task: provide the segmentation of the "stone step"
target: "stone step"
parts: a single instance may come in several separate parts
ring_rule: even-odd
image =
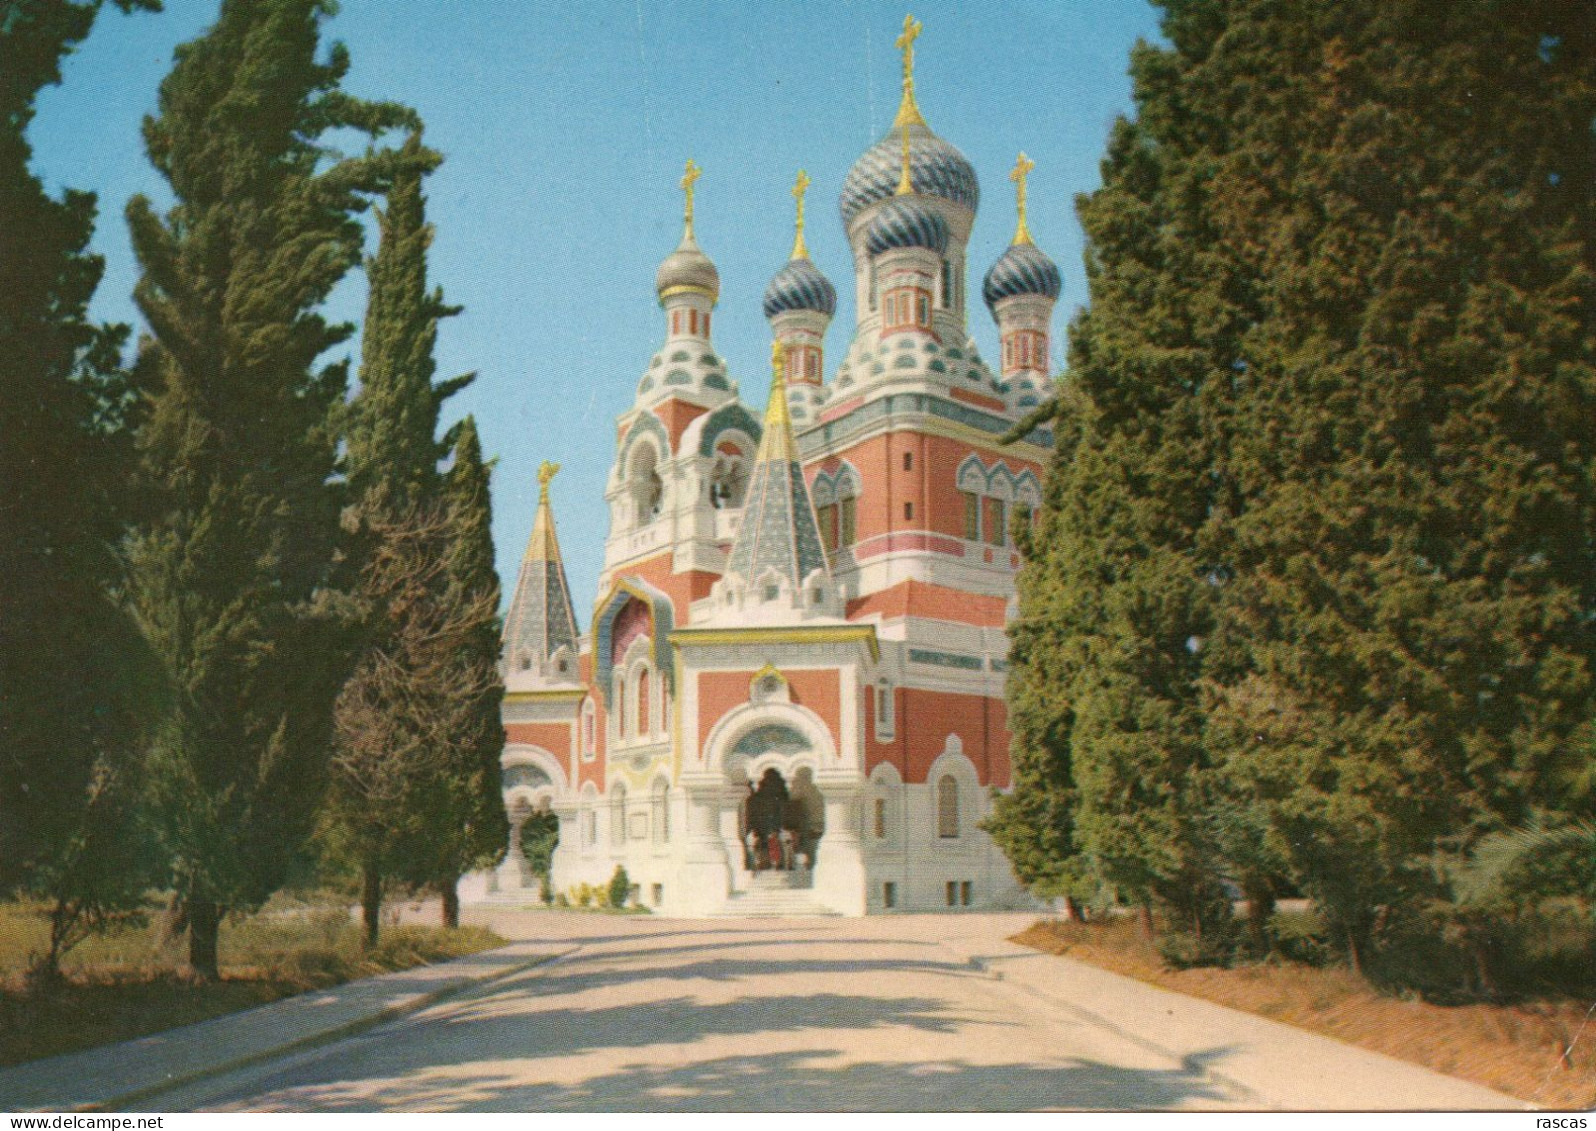
[[[835,916],[837,913],[814,898],[807,889],[768,888],[734,895],[714,914],[724,917],[798,917]]]

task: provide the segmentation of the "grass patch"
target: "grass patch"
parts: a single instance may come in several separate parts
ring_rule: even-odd
[[[1346,968],[1277,961],[1223,968],[1171,969],[1132,921],[1115,920],[1093,925],[1051,921],[1038,922],[1012,940],[1048,953],[1061,955],[1165,988],[1328,1036],[1504,1092],[1547,1108],[1587,1109],[1596,1103],[1596,1016],[1586,1028],[1568,1058],[1562,1054],[1574,1041],[1592,1003],[1566,999],[1506,1005],[1445,1005],[1382,995]]]
[[[360,931],[343,907],[275,901],[256,915],[226,922],[220,936],[221,981],[210,984],[194,983],[183,973],[186,941],[164,939],[155,913],[149,926],[120,929],[86,941],[63,960],[64,983],[45,991],[28,992],[24,975],[33,955],[47,949],[47,928],[34,907],[17,903],[0,904],[0,1066],[133,1038],[237,1011],[313,989],[504,946],[504,939],[483,928],[386,926],[376,949],[363,948]]]

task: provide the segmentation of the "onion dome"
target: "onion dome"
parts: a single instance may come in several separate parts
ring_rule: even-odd
[[[902,133],[906,127],[909,137],[909,178],[914,194],[933,196],[976,210],[979,202],[979,187],[975,171],[961,152],[922,124],[894,128],[857,160],[845,178],[840,198],[840,211],[845,228],[869,205],[894,196],[900,183],[902,159]]]
[[[714,264],[697,245],[694,233],[694,186],[702,171],[689,159],[681,185],[685,192],[684,231],[681,243],[661,264],[656,275],[656,290],[661,301],[673,294],[691,291],[707,294],[713,303],[719,297],[719,276]]]
[[[689,229],[678,247],[661,263],[656,276],[656,291],[662,300],[672,294],[690,290],[705,293],[713,300],[718,298],[719,290],[718,270],[706,254],[701,251]]]
[[[1037,295],[1056,301],[1061,291],[1061,275],[1058,267],[1050,258],[1032,243],[1017,243],[1010,246],[996,261],[985,277],[983,284],[983,297],[990,310],[1001,300],[1015,295]]]
[[[866,248],[869,255],[874,256],[893,248],[924,248],[941,254],[946,252],[950,238],[950,230],[943,218],[926,206],[909,197],[893,199],[883,206],[871,221],[865,235]]]
[[[773,318],[786,311],[801,310],[813,311],[830,317],[835,314],[837,298],[834,286],[808,258],[791,260],[774,276],[764,294],[763,307],[766,318]]]
[[[805,171],[800,170],[792,192],[796,202],[795,237],[789,262],[772,279],[764,294],[763,310],[766,317],[771,318],[788,311],[810,311],[831,317],[836,310],[836,293],[832,284],[811,262],[804,238],[804,196],[811,182]]]

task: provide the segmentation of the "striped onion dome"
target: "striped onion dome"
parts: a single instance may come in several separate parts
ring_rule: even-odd
[[[974,212],[979,204],[979,185],[974,169],[961,152],[922,125],[910,125],[910,182],[916,194],[938,197],[964,206]],[[902,151],[902,128],[894,128],[856,161],[844,181],[839,203],[845,229],[868,205],[894,196],[901,179]]]
[[[929,249],[940,254],[946,252],[950,237],[948,225],[939,215],[912,197],[894,198],[883,206],[870,222],[865,234],[866,250],[872,257],[888,249],[915,247]]]
[[[834,287],[819,269],[807,257],[792,259],[773,277],[764,294],[763,309],[766,318],[773,318],[786,311],[801,310],[813,311],[830,317],[835,313],[837,297]]]
[[[995,310],[995,304],[1005,298],[1017,295],[1037,295],[1056,300],[1061,292],[1061,277],[1059,269],[1050,258],[1031,242],[1013,244],[999,257],[985,277],[983,285],[983,297],[989,309]]]

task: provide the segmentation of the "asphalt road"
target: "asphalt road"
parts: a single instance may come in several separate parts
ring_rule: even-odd
[[[163,1095],[152,1102],[159,1110],[330,1111],[721,1111],[1129,1109],[1521,1108],[1514,1100],[1397,1061],[1005,943],[1030,917],[973,915],[779,921],[690,921],[531,912],[493,916],[501,934],[581,946],[567,957],[353,1038]]]

